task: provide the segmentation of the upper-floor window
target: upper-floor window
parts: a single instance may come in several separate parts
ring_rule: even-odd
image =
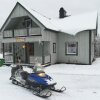
[[[31,28],[32,26],[32,20],[29,18],[28,18],[24,20],[25,28]]]

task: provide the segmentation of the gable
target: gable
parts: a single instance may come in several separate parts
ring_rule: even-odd
[[[38,20],[38,19],[35,18],[34,15],[33,15],[23,6],[19,3],[17,3],[16,6],[11,15],[11,18],[22,17],[27,16],[31,18],[34,22],[40,26],[41,26],[41,24]]]
[[[10,14],[7,19],[3,25],[1,29],[1,31],[2,33],[7,26],[8,24],[9,26],[10,21],[16,18],[19,18],[27,16],[32,19],[33,22],[37,24],[40,28],[43,28],[44,27],[32,14],[20,4],[18,3],[17,3]]]
[[[26,10],[22,8],[23,7],[18,4],[15,9],[14,9],[12,14],[11,17],[12,18],[25,16],[29,15],[27,11]]]

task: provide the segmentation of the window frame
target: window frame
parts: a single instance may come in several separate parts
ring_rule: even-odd
[[[56,53],[56,43],[53,43],[53,53]]]
[[[32,28],[32,20],[30,19],[26,19],[24,20],[25,26],[25,28]]]
[[[66,42],[65,45],[65,55],[73,55],[74,57],[74,55],[78,56],[78,42],[72,41],[70,42]],[[76,52],[74,53],[68,52],[68,44],[71,43],[69,44],[73,43],[71,44],[76,44]]]

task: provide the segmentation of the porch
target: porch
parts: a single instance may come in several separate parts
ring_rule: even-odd
[[[37,61],[42,64],[50,64],[51,60],[50,49],[50,42],[48,41],[44,41],[40,42],[36,41],[37,42],[23,42],[7,43],[3,43],[3,48],[4,50],[3,55],[5,59],[5,63],[15,63],[15,64],[19,63],[18,60],[20,57],[21,63],[22,64],[33,64]]]

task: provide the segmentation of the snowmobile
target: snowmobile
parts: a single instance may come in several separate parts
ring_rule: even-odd
[[[61,89],[57,89],[56,90],[55,85],[58,83],[54,82],[54,80],[42,70],[41,69],[40,67],[39,70],[36,72],[32,72],[30,73],[24,70],[23,71],[23,67],[19,65],[15,66],[17,67],[12,68],[11,72],[12,74],[10,78],[11,81],[12,79],[12,83],[16,85],[18,85],[31,90],[33,94],[40,97],[47,98],[51,96],[52,94],[51,90],[52,91],[59,92],[64,92],[66,89],[67,88],[63,86]]]

